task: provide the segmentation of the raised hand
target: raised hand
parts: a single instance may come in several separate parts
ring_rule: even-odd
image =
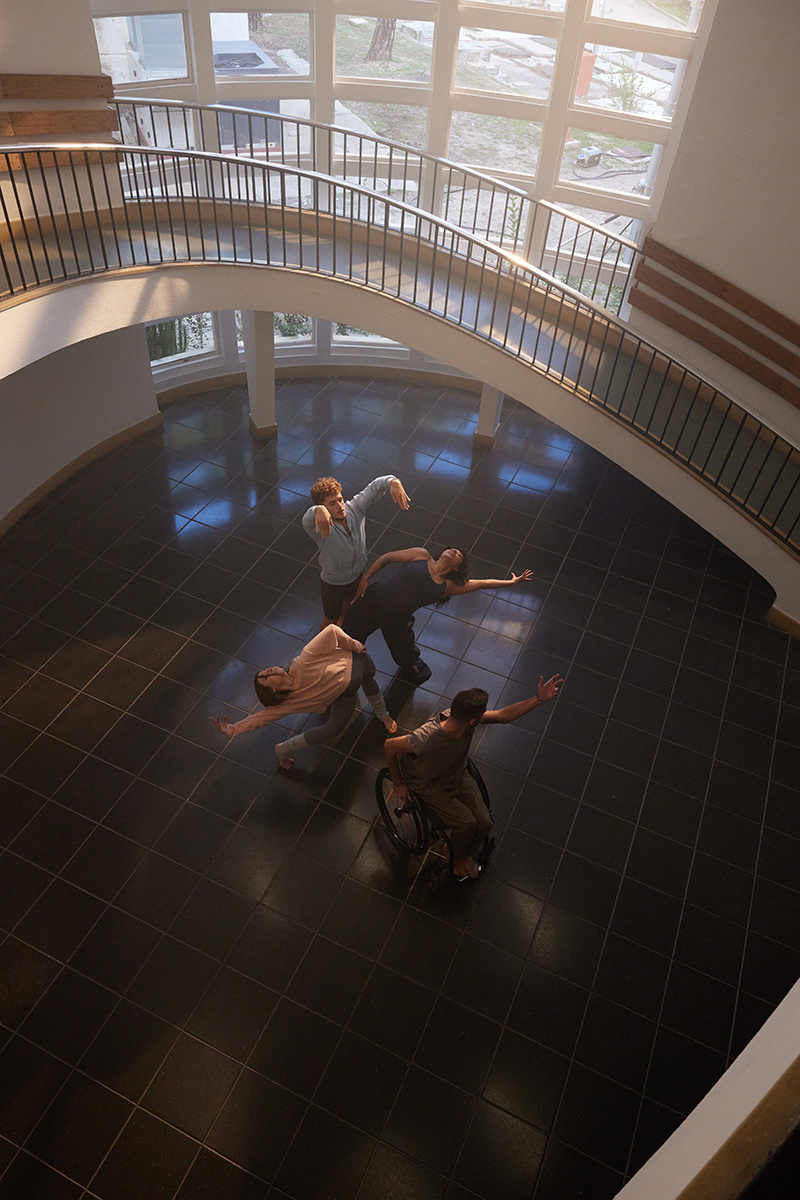
[[[401,807],[407,803],[410,798],[410,793],[406,784],[402,782],[398,784],[393,784],[392,791],[390,795],[390,799],[394,799],[397,807]]]
[[[540,703],[544,703],[552,700],[557,696],[559,687],[563,683],[563,679],[560,675],[556,674],[549,680],[546,683],[541,675],[537,691],[538,698]]]
[[[225,736],[229,738],[233,737],[235,733],[234,727],[228,721],[226,716],[221,717],[223,718],[215,717],[209,718]]]
[[[399,479],[394,479],[390,486],[390,495],[394,502],[403,510],[408,510],[410,503],[409,497]]]
[[[328,509],[321,505],[317,505],[315,512],[315,526],[316,530],[324,540],[330,535],[332,524],[332,518]]]

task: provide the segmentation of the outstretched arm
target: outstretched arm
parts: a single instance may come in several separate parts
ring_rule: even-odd
[[[264,709],[254,715],[232,724],[228,722],[227,716],[209,718],[228,739],[257,729],[275,719],[268,709]]]
[[[427,560],[432,557],[428,551],[420,547],[416,547],[400,551],[388,552],[380,556],[362,576],[354,601],[363,595],[366,590],[369,580],[375,573],[390,563],[398,563],[423,559]]]
[[[403,508],[408,508],[410,502],[399,479],[392,474],[375,478],[365,489],[355,495],[349,503],[350,507],[364,514],[374,501],[388,493],[394,502],[398,504]]]
[[[560,675],[556,675],[546,682],[541,675],[536,694],[524,700],[510,704],[499,710],[487,710],[479,723],[483,724],[496,723],[510,723],[518,719],[537,707],[552,700],[557,696],[559,687],[563,680]]]
[[[531,570],[525,570],[517,576],[512,572],[510,578],[500,580],[494,579],[470,580],[462,585],[457,585],[448,581],[446,595],[451,596],[472,592],[483,589],[496,589],[515,585],[521,581],[530,580],[533,576]]]

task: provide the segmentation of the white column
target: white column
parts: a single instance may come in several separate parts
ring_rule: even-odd
[[[277,429],[275,398],[275,357],[273,312],[243,310],[242,315],[248,392],[250,409],[249,422],[251,433],[258,439],[266,440],[277,436]]]
[[[504,393],[484,383],[482,387],[477,428],[473,438],[474,446],[480,448],[491,448],[499,426],[504,397]]]

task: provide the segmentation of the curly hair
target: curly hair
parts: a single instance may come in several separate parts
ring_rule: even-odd
[[[337,495],[341,492],[341,486],[339,482],[332,477],[324,477],[317,480],[310,490],[310,498],[315,505],[321,505],[329,497]]]
[[[459,547],[455,546],[450,548],[458,550],[462,557],[459,565],[444,576],[444,579],[455,584],[457,586],[462,586],[468,582],[469,578],[469,557],[468,553]],[[436,602],[435,607],[440,608],[449,602],[451,597],[448,595]]]

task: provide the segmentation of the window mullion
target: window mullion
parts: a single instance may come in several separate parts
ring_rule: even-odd
[[[536,180],[535,193],[538,199],[550,199],[558,178],[562,153],[566,112],[572,102],[577,68],[584,47],[584,25],[591,11],[592,0],[569,0],[564,16],[563,31],[559,41],[550,91],[549,111],[544,123]]]

